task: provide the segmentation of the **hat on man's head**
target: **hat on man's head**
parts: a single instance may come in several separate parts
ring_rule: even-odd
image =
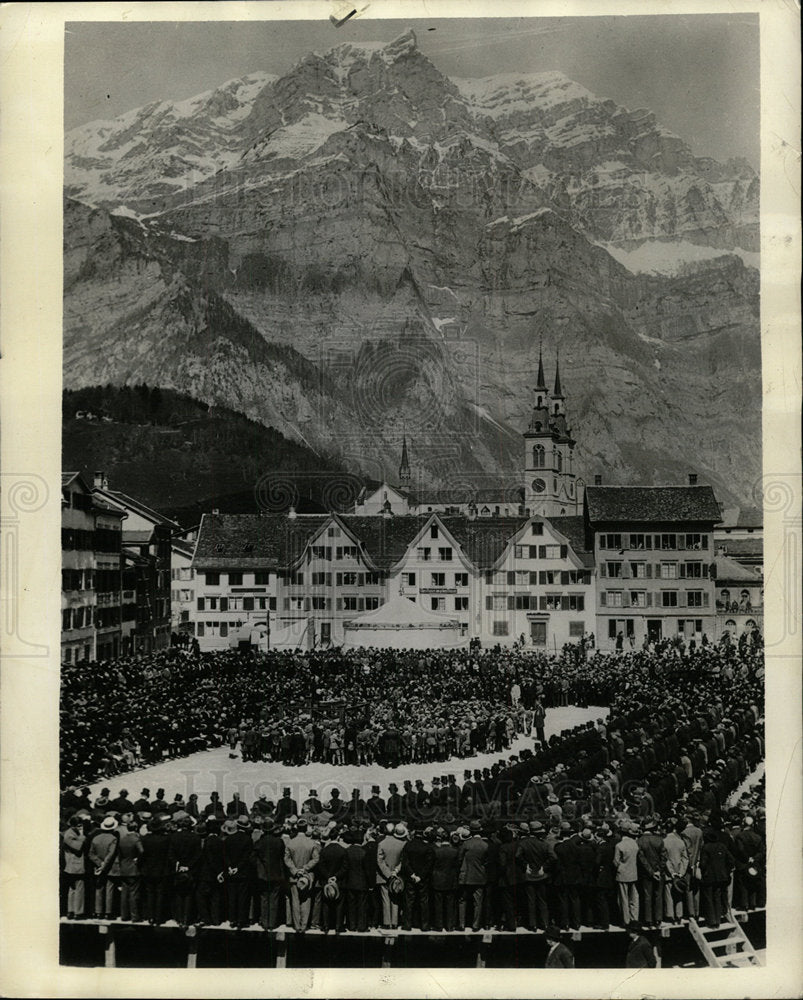
[[[115,831],[118,827],[118,821],[112,816],[108,816],[101,822],[101,829],[108,831]]]
[[[404,823],[400,822],[394,826],[393,834],[397,837],[402,838],[406,837],[408,832],[407,827]]]
[[[398,787],[397,784],[393,783],[389,783],[388,787],[390,792],[394,793],[398,791]]]
[[[285,787],[284,789],[283,787],[283,793],[282,793],[284,797],[289,797],[291,793],[291,789],[289,787]]]
[[[545,939],[555,941],[557,942],[561,940],[561,931],[557,926],[553,925],[549,925],[546,929],[545,934]]]
[[[543,833],[545,828],[541,822],[536,820],[529,821],[529,831],[532,833]]]
[[[239,815],[236,822],[238,827],[242,829],[250,829],[251,825],[250,819],[245,815]]]
[[[474,819],[469,822],[469,830],[472,834],[481,832],[482,828],[480,821]]]
[[[150,792],[148,788],[143,788],[141,791],[141,796],[145,797],[150,795]]]
[[[236,821],[229,819],[224,822],[222,828],[222,832],[228,835],[235,834],[238,830],[238,825]]]
[[[630,921],[627,925],[627,931],[631,933],[635,933],[640,934],[642,931],[642,926],[639,922],[635,921]]]

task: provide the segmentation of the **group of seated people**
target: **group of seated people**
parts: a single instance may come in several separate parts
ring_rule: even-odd
[[[611,692],[609,717],[533,742],[533,749],[500,760],[491,768],[464,771],[462,784],[450,773],[426,782],[410,777],[383,799],[378,786],[341,798],[339,790],[295,792],[291,783],[274,802],[264,793],[248,804],[237,793],[227,802],[215,792],[202,807],[195,793],[151,796],[146,788],[135,802],[125,794],[95,798],[70,785],[61,796],[64,915],[207,924],[227,920],[236,928],[256,922],[269,929],[289,922],[299,932],[312,928],[336,931],[399,926],[432,930],[600,926],[699,918],[716,927],[731,905],[747,910],[764,904],[764,802],[751,791],[734,806],[728,801],[763,759],[763,690],[760,648],[742,651],[729,646],[702,648],[681,663],[670,653],[636,651],[615,659],[617,670],[607,669]]]

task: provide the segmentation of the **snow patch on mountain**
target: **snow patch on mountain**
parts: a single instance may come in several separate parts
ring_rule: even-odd
[[[739,256],[746,266],[758,268],[760,255],[737,247],[724,253],[721,249],[695,244],[686,241],[670,242],[655,240],[647,241],[637,248],[629,251],[609,243],[596,243],[633,274],[644,273],[672,276],[678,274],[687,266],[733,254]]]

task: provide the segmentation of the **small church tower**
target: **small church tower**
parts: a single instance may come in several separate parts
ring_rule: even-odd
[[[541,350],[539,347],[539,363],[534,405],[528,428],[524,433],[525,444],[524,483],[525,506],[533,514],[556,516],[578,513],[578,502],[573,464],[575,442],[567,425],[564,397],[560,380],[559,359],[556,366],[554,389],[550,394],[546,387]]]
[[[409,491],[411,487],[411,474],[408,456],[406,440],[406,433],[403,438],[402,452],[398,476],[399,486],[402,491]]]

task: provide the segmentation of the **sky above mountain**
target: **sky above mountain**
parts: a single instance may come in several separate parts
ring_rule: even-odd
[[[65,38],[65,129],[96,119],[112,118],[130,109],[156,100],[181,100],[258,70],[281,75],[311,50],[323,51],[344,42],[389,41],[408,28],[415,30],[420,50],[451,77],[482,77],[502,73],[559,70],[592,92],[629,108],[648,107],[661,123],[685,139],[695,154],[723,160],[739,155],[759,169],[759,35],[757,14],[606,17],[389,20],[353,18],[337,29],[327,21],[68,23]]]

